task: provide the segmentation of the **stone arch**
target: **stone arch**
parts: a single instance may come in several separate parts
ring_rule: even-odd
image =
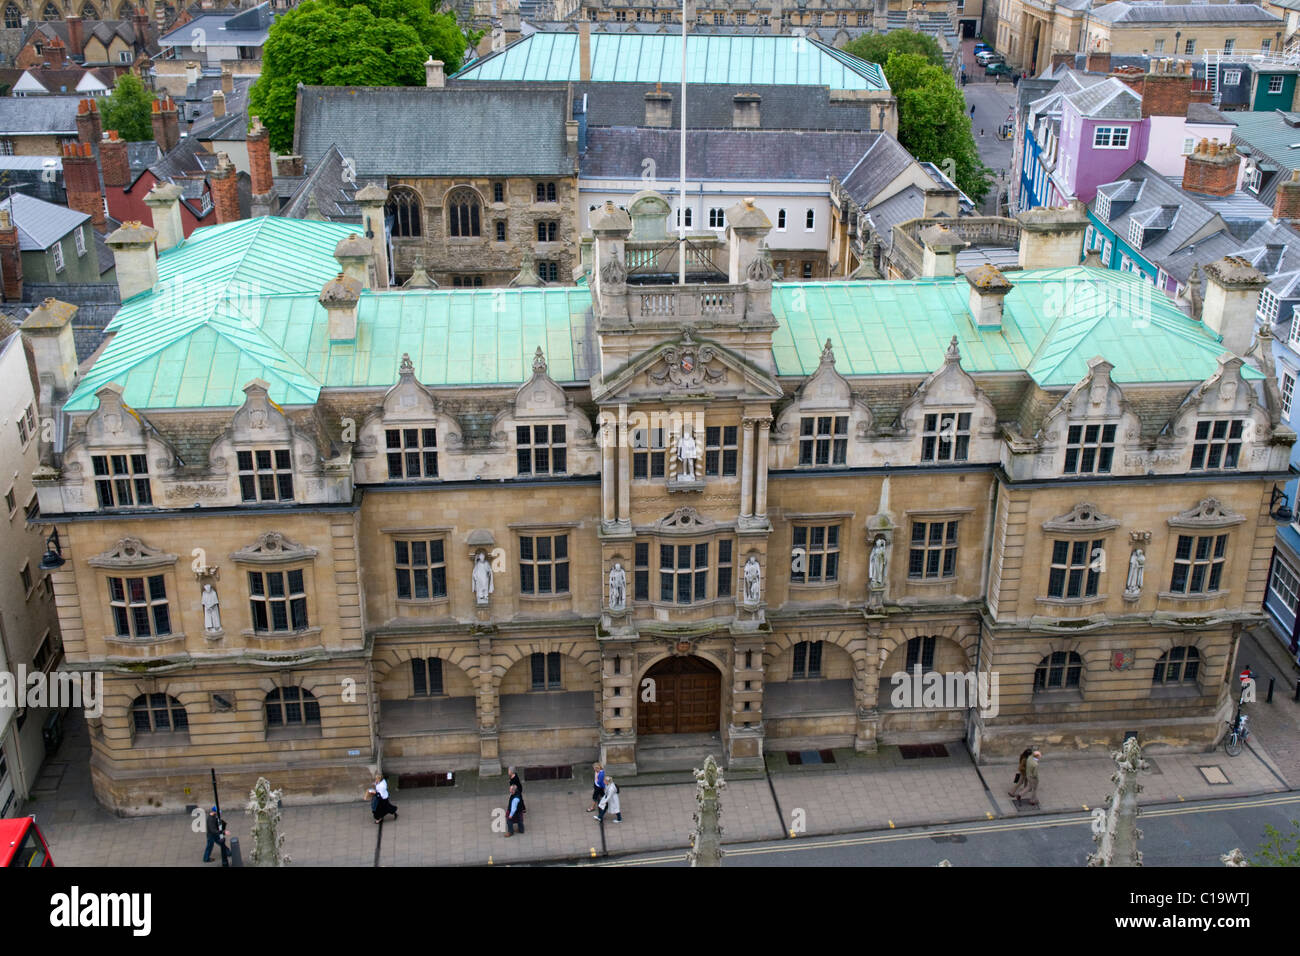
[[[444,207],[446,211],[446,220],[447,236],[455,238],[480,238],[482,233],[483,211],[486,204],[480,192],[472,186],[465,184],[460,184],[449,189],[444,198]]]
[[[403,184],[391,187],[385,206],[385,213],[393,217],[392,236],[399,238],[411,238],[423,236],[424,232],[423,199],[415,187]]]
[[[372,659],[372,678],[376,688],[384,683],[395,670],[415,658],[438,657],[462,671],[476,687],[480,679],[479,656],[476,646],[459,645],[445,646],[433,644],[390,646],[376,653]]]
[[[919,623],[902,627],[895,632],[882,635],[879,642],[879,660],[883,671],[888,661],[901,649],[905,650],[909,641],[918,637],[934,637],[943,639],[959,647],[966,657],[967,667],[974,668],[974,649],[978,642],[978,625],[955,622],[944,625],[928,625]]]
[[[586,673],[594,690],[599,690],[601,681],[599,648],[583,648],[583,642],[573,638],[543,639],[531,642],[518,642],[494,649],[491,673],[492,688],[499,696],[511,670],[533,654],[557,652],[575,661]]]
[[[725,675],[731,666],[729,655],[713,650],[694,648],[690,655],[676,655],[672,650],[667,650],[652,652],[652,656],[642,661],[642,655],[637,655],[637,680],[638,684],[652,668],[664,660],[674,656],[693,656],[701,658],[716,667],[720,673]]]

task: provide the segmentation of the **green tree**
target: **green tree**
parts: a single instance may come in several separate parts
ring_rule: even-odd
[[[292,148],[297,85],[424,86],[424,62],[429,58],[443,61],[448,73],[460,69],[467,44],[476,38],[466,36],[451,12],[439,11],[436,0],[308,0],[277,19],[263,48],[262,73],[250,92],[250,112],[260,117],[270,133],[270,146],[281,153]]]
[[[1251,863],[1256,866],[1286,866],[1291,867],[1300,865],[1300,821],[1293,820],[1291,833],[1285,834],[1270,824],[1265,827],[1266,842],[1260,845],[1259,851]]]
[[[151,117],[154,96],[134,73],[128,72],[118,77],[113,92],[101,101],[100,108],[102,127],[105,131],[116,130],[120,138],[129,141],[146,141],[154,138]]]
[[[976,203],[981,203],[991,188],[990,171],[980,160],[973,136],[964,97],[949,74],[917,53],[894,53],[885,62],[884,72],[898,103],[899,120],[898,139],[918,160],[932,162],[953,179],[959,188]]]
[[[845,52],[865,60],[882,65],[886,63],[892,54],[914,54],[922,56],[932,65],[943,68],[945,61],[942,51],[936,39],[931,35],[904,29],[897,29],[881,34],[865,34],[850,42],[844,48]]]

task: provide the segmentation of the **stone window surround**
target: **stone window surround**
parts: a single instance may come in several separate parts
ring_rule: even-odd
[[[958,556],[961,552],[962,519],[975,513],[975,507],[961,507],[963,508],[910,510],[904,512],[902,524],[910,528],[913,521],[921,521],[926,523],[955,521],[959,522],[957,544]],[[950,587],[960,578],[960,571],[951,576],[930,578],[913,578],[909,576],[905,579],[907,586],[940,587]],[[901,539],[910,549],[910,539]]]
[[[854,516],[854,512],[836,512],[832,513],[788,513],[784,516],[790,527],[790,550],[794,548],[794,528],[798,525],[810,529],[815,526],[828,527],[839,526],[838,544],[835,549],[838,559],[835,579],[830,581],[824,580],[798,582],[793,579],[793,571],[787,581],[787,586],[790,592],[804,593],[821,591],[825,592],[838,591],[845,578],[844,566],[850,552],[848,531]],[[822,555],[827,554],[827,549],[823,548]]]
[[[250,627],[240,631],[241,636],[262,641],[295,641],[322,633],[323,627],[309,623],[320,619],[316,596],[318,592],[314,576],[318,549],[296,544],[277,532],[263,533],[253,544],[229,555],[231,561],[240,567],[241,573],[252,571],[283,571],[302,570],[304,579],[304,595],[306,600],[308,627],[300,630],[259,632],[252,627],[251,609],[249,619]],[[242,580],[241,591],[246,605],[252,602],[246,575]]]
[[[572,546],[574,536],[571,532],[575,529],[580,528],[582,523],[576,522],[554,522],[541,524],[515,523],[507,526],[517,547],[519,537],[546,537],[567,536],[569,540],[568,556],[565,560],[569,565],[570,582],[568,591],[556,593],[524,593],[519,585],[516,585],[516,599],[534,604],[547,603],[571,605],[574,595],[573,565],[574,557]],[[513,563],[517,574],[519,557],[516,553]],[[472,548],[473,553],[483,549],[480,545]],[[554,564],[554,556],[549,561]]]
[[[398,540],[412,541],[421,540],[427,541],[442,538],[444,545],[444,566],[447,570],[447,593],[440,597],[431,597],[427,599],[405,598],[397,597],[395,585],[393,589],[393,600],[396,607],[410,607],[423,608],[449,605],[453,586],[451,570],[452,560],[452,538],[455,529],[451,527],[438,527],[434,528],[381,528],[379,533],[387,537],[388,554],[396,556],[392,546]],[[481,548],[471,548],[471,557]],[[389,565],[391,570],[396,565]]]
[[[88,558],[86,564],[109,573],[96,575],[101,594],[108,594],[107,578],[131,575],[150,576],[150,572],[163,574],[164,584],[169,594],[180,595],[174,574],[178,556],[152,548],[136,538],[123,537],[109,551]],[[179,606],[168,611],[173,625],[173,633],[166,635],[153,635],[147,638],[122,637],[116,634],[115,628],[103,636],[103,641],[109,646],[138,647],[185,641]],[[169,606],[173,603],[169,597]]]

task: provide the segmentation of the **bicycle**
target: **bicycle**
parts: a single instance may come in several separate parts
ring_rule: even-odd
[[[1228,735],[1224,739],[1224,749],[1228,755],[1234,757],[1240,754],[1244,746],[1249,741],[1250,733],[1247,725],[1248,715],[1242,714],[1234,728],[1231,721],[1227,722],[1230,728]]]

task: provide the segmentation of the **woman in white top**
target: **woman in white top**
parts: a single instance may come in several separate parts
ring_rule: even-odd
[[[386,779],[378,772],[374,772],[374,786],[366,792],[371,799],[371,806],[374,822],[378,825],[389,812],[397,819],[397,806],[389,802],[389,794]]]
[[[621,823],[621,809],[618,788],[611,777],[606,772],[604,793],[599,803],[599,813],[592,818],[602,822],[606,812],[612,810],[615,814],[617,823]]]

